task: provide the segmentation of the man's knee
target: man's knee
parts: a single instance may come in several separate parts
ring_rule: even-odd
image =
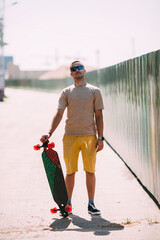
[[[93,173],[91,172],[85,171],[87,176],[91,176],[91,177],[95,175],[94,171]]]
[[[66,176],[67,177],[74,177],[75,176],[75,172],[71,173],[67,173]]]

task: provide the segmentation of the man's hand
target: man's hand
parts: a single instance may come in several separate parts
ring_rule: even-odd
[[[43,135],[40,140],[43,144],[44,143],[48,141],[50,137],[50,135]]]
[[[98,139],[96,144],[96,148],[97,148],[96,152],[98,152],[102,150],[104,146],[103,140]]]

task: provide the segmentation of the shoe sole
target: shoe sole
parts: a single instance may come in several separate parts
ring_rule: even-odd
[[[89,214],[94,215],[101,215],[101,213],[99,212],[94,212],[88,211]]]

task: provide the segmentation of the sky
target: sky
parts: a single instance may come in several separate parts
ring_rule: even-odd
[[[4,48],[5,55],[12,55],[14,58],[14,63],[19,66],[21,70],[32,70],[55,69],[62,65],[68,65],[75,60],[80,59],[85,65],[102,68],[110,66],[134,57],[138,56],[160,49],[160,16],[159,12],[160,6],[160,0],[83,0],[79,1],[69,0],[19,0],[17,5],[10,6],[15,1],[9,0],[5,0],[5,15],[4,40],[9,44]]]

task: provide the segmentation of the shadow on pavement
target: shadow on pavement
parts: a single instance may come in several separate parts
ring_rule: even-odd
[[[71,219],[67,218],[60,218],[62,219],[57,219],[50,225],[51,231],[65,231],[69,226],[72,221]]]
[[[101,236],[105,235],[109,235],[111,231],[123,230],[124,228],[124,226],[116,223],[112,223],[105,219],[100,216],[91,216],[91,220],[87,220],[76,215],[71,214],[69,217],[71,218],[62,219],[58,219],[56,220],[50,225],[51,231],[69,231],[88,232],[93,232],[94,235],[101,235]],[[71,223],[75,226],[76,226],[76,228],[74,227],[68,228]]]

